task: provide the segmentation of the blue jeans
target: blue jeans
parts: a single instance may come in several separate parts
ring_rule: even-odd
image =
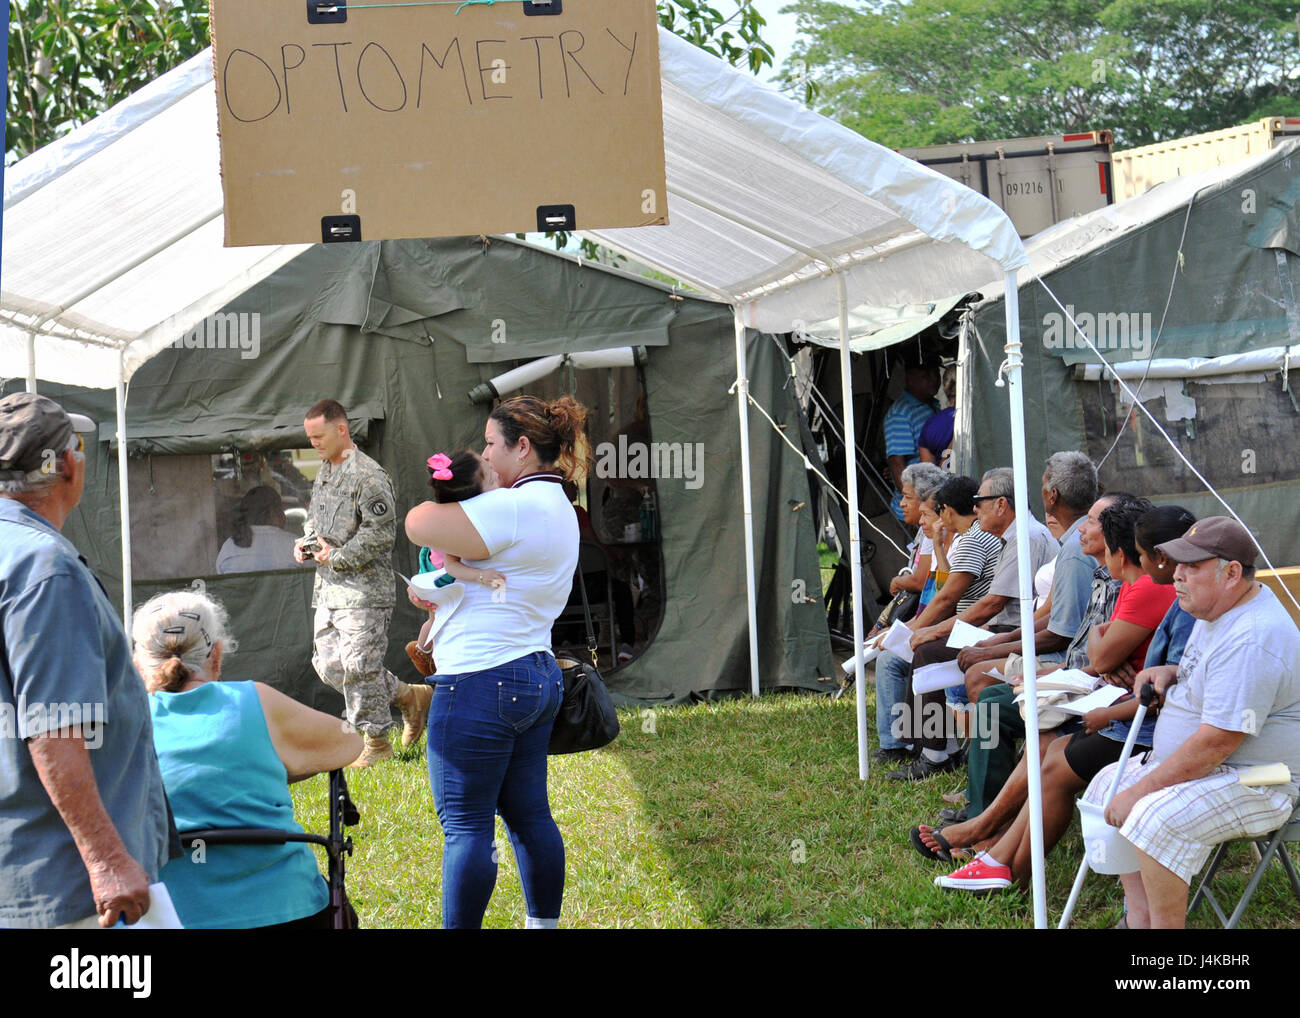
[[[493,838],[496,812],[505,820],[518,865],[529,915],[538,918],[559,918],[564,882],[564,844],[549,808],[547,789],[547,750],[553,724],[563,698],[563,679],[554,658],[545,652],[536,652],[490,669],[457,675],[436,675],[428,721],[428,764],[431,789],[445,838],[442,874],[444,928],[479,928],[496,883],[497,865]]]
[[[876,720],[880,749],[895,749],[904,748],[905,744],[896,737],[893,730],[898,713],[894,711],[895,705],[906,705],[911,679],[911,665],[895,655],[885,651],[880,654],[875,661],[876,705]]]

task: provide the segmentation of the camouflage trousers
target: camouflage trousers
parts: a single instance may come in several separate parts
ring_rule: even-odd
[[[383,659],[387,647],[392,608],[329,609],[322,606],[316,609],[313,632],[313,666],[323,682],[344,695],[347,720],[362,734],[379,737],[395,727],[391,706],[403,690],[400,680],[384,666]]]

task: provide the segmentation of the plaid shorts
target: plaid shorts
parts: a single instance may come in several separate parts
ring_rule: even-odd
[[[1203,867],[1216,844],[1233,839],[1265,836],[1287,822],[1295,805],[1286,790],[1273,787],[1255,788],[1242,785],[1235,770],[1221,765],[1204,778],[1163,788],[1138,800],[1119,832],[1137,848],[1189,884],[1193,876]],[[1095,775],[1083,798],[1099,806],[1106,796],[1118,764],[1110,764]],[[1127,789],[1155,767],[1135,756],[1129,760],[1119,785],[1119,792]]]

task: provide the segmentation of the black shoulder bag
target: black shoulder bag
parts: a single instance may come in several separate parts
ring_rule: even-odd
[[[548,748],[548,754],[559,755],[596,749],[611,743],[619,734],[620,726],[608,691],[595,666],[597,661],[597,645],[580,564],[576,572],[583,603],[587,645],[592,664],[560,658],[564,685],[563,703],[555,721]]]

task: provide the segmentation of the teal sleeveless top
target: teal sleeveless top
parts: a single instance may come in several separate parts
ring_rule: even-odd
[[[302,832],[294,818],[286,771],[273,746],[254,682],[208,682],[190,691],[178,693],[157,692],[150,697],[155,747],[165,786],[179,831],[225,827],[265,827]],[[211,845],[189,849],[181,858],[171,860],[160,873],[184,926],[196,928],[249,928],[283,923],[317,913],[328,905],[328,890],[318,870],[313,850],[303,843],[278,846]]]

